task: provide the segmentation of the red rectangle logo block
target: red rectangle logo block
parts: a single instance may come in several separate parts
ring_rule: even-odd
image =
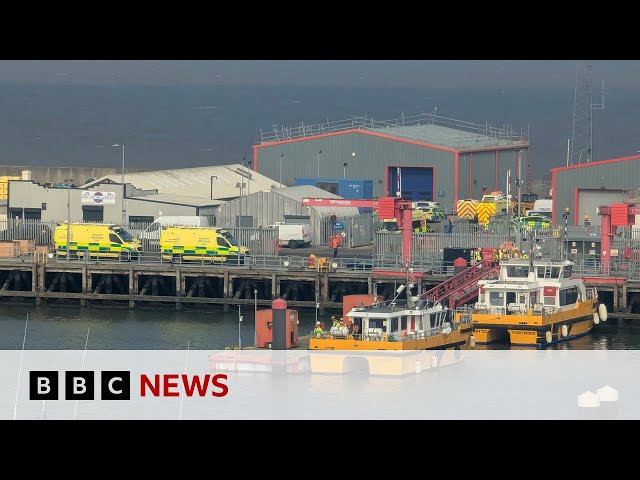
[[[543,295],[546,297],[555,297],[557,291],[557,287],[547,286],[549,287],[544,287]]]
[[[611,204],[611,226],[624,226],[629,225],[629,204]]]

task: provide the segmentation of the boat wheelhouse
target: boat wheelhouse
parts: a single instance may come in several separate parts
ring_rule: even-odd
[[[311,336],[309,349],[314,350],[414,350],[459,348],[468,347],[471,330],[471,315],[465,315],[455,318],[451,310],[436,302],[418,299],[418,297],[409,297],[407,301],[395,300],[354,307],[347,315],[348,321],[345,326],[332,326],[329,332],[316,333]]]

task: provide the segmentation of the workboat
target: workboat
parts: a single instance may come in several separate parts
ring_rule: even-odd
[[[607,319],[606,305],[599,302],[596,288],[586,288],[582,280],[578,278],[571,278],[573,262],[567,260],[557,261],[512,258],[501,261],[498,279],[478,281],[478,301],[471,307],[463,310],[456,315],[466,315],[471,314],[475,343],[482,344],[507,340],[512,345],[543,347],[559,342],[569,340],[589,333],[595,324]]]
[[[308,342],[311,353],[311,372],[316,373],[346,373],[352,369],[365,366],[371,375],[399,375],[419,373],[424,369],[435,368],[461,360],[461,350],[472,347],[471,330],[471,315],[455,315],[453,311],[440,303],[412,296],[407,288],[407,300],[395,299],[388,301],[355,306],[347,313],[344,324],[332,326],[329,331],[315,331]],[[405,288],[402,284],[395,293],[400,294]],[[314,352],[323,351],[324,355]]]

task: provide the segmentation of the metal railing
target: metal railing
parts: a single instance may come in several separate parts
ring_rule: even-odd
[[[400,118],[379,121],[367,116],[355,116],[349,119],[338,120],[306,125],[302,122],[296,126],[273,125],[272,131],[260,129],[261,141],[263,143],[295,139],[324,134],[356,129],[363,130],[384,130],[388,132],[390,129],[423,125],[437,125],[461,131],[460,139],[447,139],[448,144],[454,144],[461,148],[467,146],[476,146],[479,141],[484,140],[483,146],[496,145],[513,142],[528,142],[528,133],[523,130],[514,131],[510,124],[497,127],[489,123],[479,124],[437,115],[433,113],[422,113],[417,115],[407,116],[403,114]]]

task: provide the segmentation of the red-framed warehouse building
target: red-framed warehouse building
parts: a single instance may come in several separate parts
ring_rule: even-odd
[[[506,189],[507,171],[511,170],[511,188],[514,193],[515,179],[520,177],[519,169],[523,170],[523,181],[528,173],[528,142],[526,132],[515,132],[508,126],[497,128],[490,125],[475,124],[431,114],[423,114],[389,121],[376,121],[367,117],[356,117],[344,121],[288,128],[276,127],[271,132],[261,132],[261,141],[254,146],[253,170],[288,185],[293,185],[296,178],[307,177],[373,179],[374,197],[395,196],[399,189],[402,197],[411,200],[435,200],[448,207],[454,207],[459,199],[481,198],[483,186],[489,191]]]
[[[588,214],[591,225],[600,225],[601,221],[596,209],[600,206],[623,202],[630,197],[637,197],[640,181],[640,155],[629,156],[556,168],[551,168],[552,184],[553,224],[561,223],[565,207],[570,209],[569,223],[580,226],[584,221],[584,216]]]

